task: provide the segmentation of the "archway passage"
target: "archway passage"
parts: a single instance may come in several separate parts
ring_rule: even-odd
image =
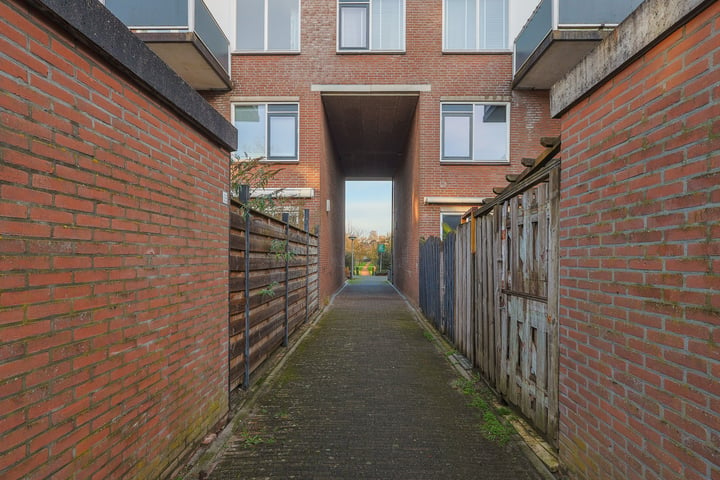
[[[411,260],[418,256],[418,225],[417,210],[414,206],[417,195],[417,150],[414,146],[416,133],[416,112],[419,96],[418,92],[359,93],[355,92],[324,92],[322,98],[328,133],[332,144],[334,167],[328,184],[338,186],[347,180],[392,180],[392,211],[391,234],[393,240],[392,257],[387,257],[386,262],[392,265],[393,273],[392,280],[403,292],[415,299],[417,287],[417,263]],[[343,208],[343,217],[335,219],[330,227],[332,239],[345,247],[346,219]],[[345,249],[332,253],[341,257],[330,261],[331,265],[344,266]]]
[[[347,178],[394,178],[402,166],[407,154],[407,145],[418,99],[418,94],[335,94],[323,94],[323,103],[336,156],[342,171]]]

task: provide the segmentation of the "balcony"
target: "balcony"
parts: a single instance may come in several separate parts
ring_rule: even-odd
[[[514,49],[514,72],[513,87],[517,89],[548,89],[578,63],[621,22],[641,4],[643,0],[542,0],[515,40]]]
[[[230,56],[229,41],[202,0],[104,0],[105,6],[143,40],[146,44],[190,85],[197,90],[230,90],[232,86],[229,74]]]

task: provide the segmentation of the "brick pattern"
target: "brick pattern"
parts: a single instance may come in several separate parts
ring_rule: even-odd
[[[220,194],[227,189],[228,153],[210,142],[99,59],[16,0],[0,4],[0,221],[0,478],[156,478],[218,421],[227,412],[228,210]]]
[[[561,456],[575,478],[606,479],[720,479],[720,346],[720,241],[720,43],[720,4],[713,1],[705,11],[643,55],[566,114],[562,120],[561,272]]]
[[[327,133],[322,129],[324,114],[320,94],[311,91],[311,84],[430,84],[432,91],[420,93],[415,122],[419,128],[416,154],[408,156],[406,162],[417,162],[419,166],[414,180],[419,184],[413,189],[401,189],[410,197],[396,199],[397,204],[410,209],[411,223],[407,228],[423,237],[440,235],[440,207],[422,205],[423,196],[491,196],[493,187],[506,185],[505,174],[523,170],[519,160],[526,156],[535,156],[543,150],[538,143],[539,136],[559,134],[559,121],[550,119],[547,95],[533,92],[515,92],[511,90],[512,54],[451,55],[442,53],[442,1],[406,0],[406,53],[399,55],[371,54],[336,54],[336,29],[337,1],[306,0],[302,2],[301,53],[289,55],[232,55],[232,72],[235,89],[227,94],[207,94],[209,101],[229,119],[231,98],[235,96],[291,96],[300,98],[300,163],[285,165],[286,175],[278,178],[278,184],[285,186],[305,186],[315,188],[318,200],[307,205],[313,209],[313,218],[325,217],[325,199],[335,196],[326,189],[345,179],[321,179],[317,172],[338,170],[322,166],[324,162],[335,162],[333,150],[324,149]],[[448,96],[481,97],[511,101],[511,165],[440,165],[440,98]],[[417,278],[417,236],[411,236],[397,252],[409,260],[400,267],[409,269],[411,277]],[[321,265],[343,265],[343,256],[333,249],[328,235],[321,235]],[[332,293],[339,285],[325,274],[321,278],[321,292]],[[331,227],[340,230],[332,236],[342,238],[344,223],[340,222]],[[393,224],[406,223],[399,219]],[[407,255],[399,251],[409,249]],[[415,171],[412,167],[402,171]]]

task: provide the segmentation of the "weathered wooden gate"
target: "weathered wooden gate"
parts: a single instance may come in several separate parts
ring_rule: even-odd
[[[554,169],[547,178],[547,182],[542,181],[499,205],[495,212],[498,242],[495,252],[498,259],[498,286],[500,293],[496,313],[499,323],[499,352],[497,388],[510,402],[518,407],[550,441],[556,442],[558,421],[558,359],[557,254],[558,169]]]
[[[557,446],[558,424],[558,365],[559,351],[558,314],[558,257],[559,159],[554,158],[560,148],[559,143],[551,145],[523,174],[513,177],[514,183],[471,214],[471,222],[460,225],[457,235],[456,253],[454,341],[459,350],[466,355],[507,401],[517,407],[551,443]]]
[[[558,326],[558,224],[560,175],[559,160],[553,158],[556,150],[549,148],[545,156],[538,161],[538,168],[528,170],[524,177],[501,194],[490,204],[476,213],[478,248],[476,264],[480,299],[478,306],[480,366],[508,402],[518,407],[546,437],[550,442],[557,446],[558,424],[559,333]]]

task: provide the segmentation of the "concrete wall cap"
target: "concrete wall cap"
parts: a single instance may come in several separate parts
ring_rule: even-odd
[[[550,110],[553,117],[558,118],[580,100],[594,91],[612,76],[663,39],[678,27],[709,6],[715,0],[675,0],[671,2],[664,0],[646,0],[603,41],[562,79],[555,83],[550,92]]]
[[[237,141],[237,130],[199,94],[153,52],[98,0],[27,0],[27,3],[44,13],[61,28],[121,71],[134,79],[140,86],[177,113],[216,143],[231,151],[236,149]]]

